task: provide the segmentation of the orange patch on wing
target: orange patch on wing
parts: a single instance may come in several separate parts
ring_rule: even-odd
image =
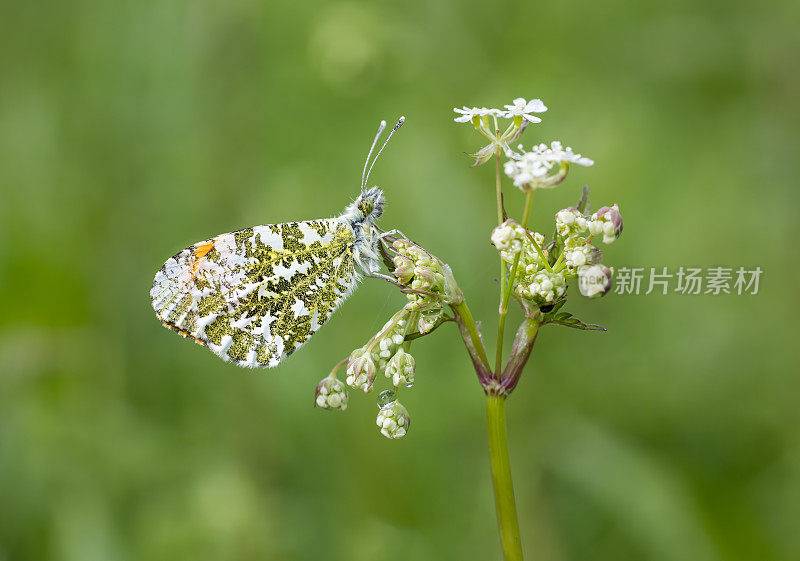
[[[194,279],[197,273],[201,259],[207,255],[214,247],[214,242],[212,241],[196,246],[194,250],[194,260],[192,264],[192,280]]]
[[[214,242],[213,241],[203,244],[199,245],[194,249],[195,259],[198,260],[202,258],[206,255],[212,250],[214,246]]]

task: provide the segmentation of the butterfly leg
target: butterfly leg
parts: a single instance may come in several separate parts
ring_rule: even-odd
[[[405,234],[400,231],[396,229],[394,229],[387,231],[380,231],[378,236],[378,240],[382,240],[387,237],[398,237],[404,239],[409,239]]]
[[[363,275],[368,278],[374,278],[384,280],[393,284],[397,286],[404,286],[395,279],[397,278],[377,272],[371,272],[373,273]]]

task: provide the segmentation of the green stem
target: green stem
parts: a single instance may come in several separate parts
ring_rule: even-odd
[[[515,500],[508,452],[505,410],[505,396],[487,394],[487,419],[492,476],[500,535],[505,561],[522,561],[523,558]]]
[[[406,320],[407,322],[406,328],[404,334],[404,341],[402,347],[405,352],[409,352],[413,339],[408,339],[408,336],[413,333],[416,327],[420,316],[419,312],[413,312],[409,314]]]
[[[458,304],[453,304],[452,308],[458,315],[461,323],[467,331],[468,336],[471,342],[471,346],[477,354],[478,358],[483,364],[487,371],[489,370],[489,363],[483,343],[474,320],[465,300],[463,300]]]
[[[517,253],[507,284],[506,282],[501,283],[501,302],[499,312],[495,364],[495,375],[499,380],[501,375],[503,352],[505,322],[508,310],[508,305],[513,284],[517,272],[522,251]],[[533,191],[527,191],[521,227],[527,231],[527,225],[529,218],[532,202]],[[504,264],[501,259],[501,265],[505,271]]]
[[[531,235],[529,231],[525,228],[525,233],[529,240],[532,244],[538,253],[541,260],[544,264],[547,270],[552,273],[553,271],[552,267],[550,266],[548,258],[545,255],[542,249],[535,239],[535,236]]]
[[[498,225],[503,224],[503,207],[501,183],[501,166],[499,149],[495,154],[496,170],[496,193],[497,205]],[[500,281],[499,285],[501,305],[501,311],[506,283],[506,266],[501,257],[500,262]],[[502,338],[501,327],[498,330],[498,342],[496,357],[495,375],[499,377],[502,358]]]

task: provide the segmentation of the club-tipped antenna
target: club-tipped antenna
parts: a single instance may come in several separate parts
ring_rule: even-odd
[[[376,145],[379,139],[387,124],[385,120],[381,120],[378,130],[375,136],[370,149],[367,157],[365,161],[364,167],[362,173],[362,178],[361,187],[362,195],[365,191],[365,188],[367,176],[366,172],[373,152]]]
[[[401,116],[389,134],[386,140],[374,158],[365,176],[362,174],[362,193],[365,191],[366,185],[372,170],[378,158],[387,145],[392,136],[405,122],[405,117]],[[385,121],[381,121],[381,126],[373,144],[373,149],[377,141],[378,137],[385,127]],[[369,153],[372,154],[372,148]]]

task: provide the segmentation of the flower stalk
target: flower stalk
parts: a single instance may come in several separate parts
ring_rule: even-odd
[[[487,423],[492,477],[498,523],[505,561],[522,561],[523,557],[515,499],[508,451],[505,408],[506,396],[501,394],[488,393],[486,397]]]

